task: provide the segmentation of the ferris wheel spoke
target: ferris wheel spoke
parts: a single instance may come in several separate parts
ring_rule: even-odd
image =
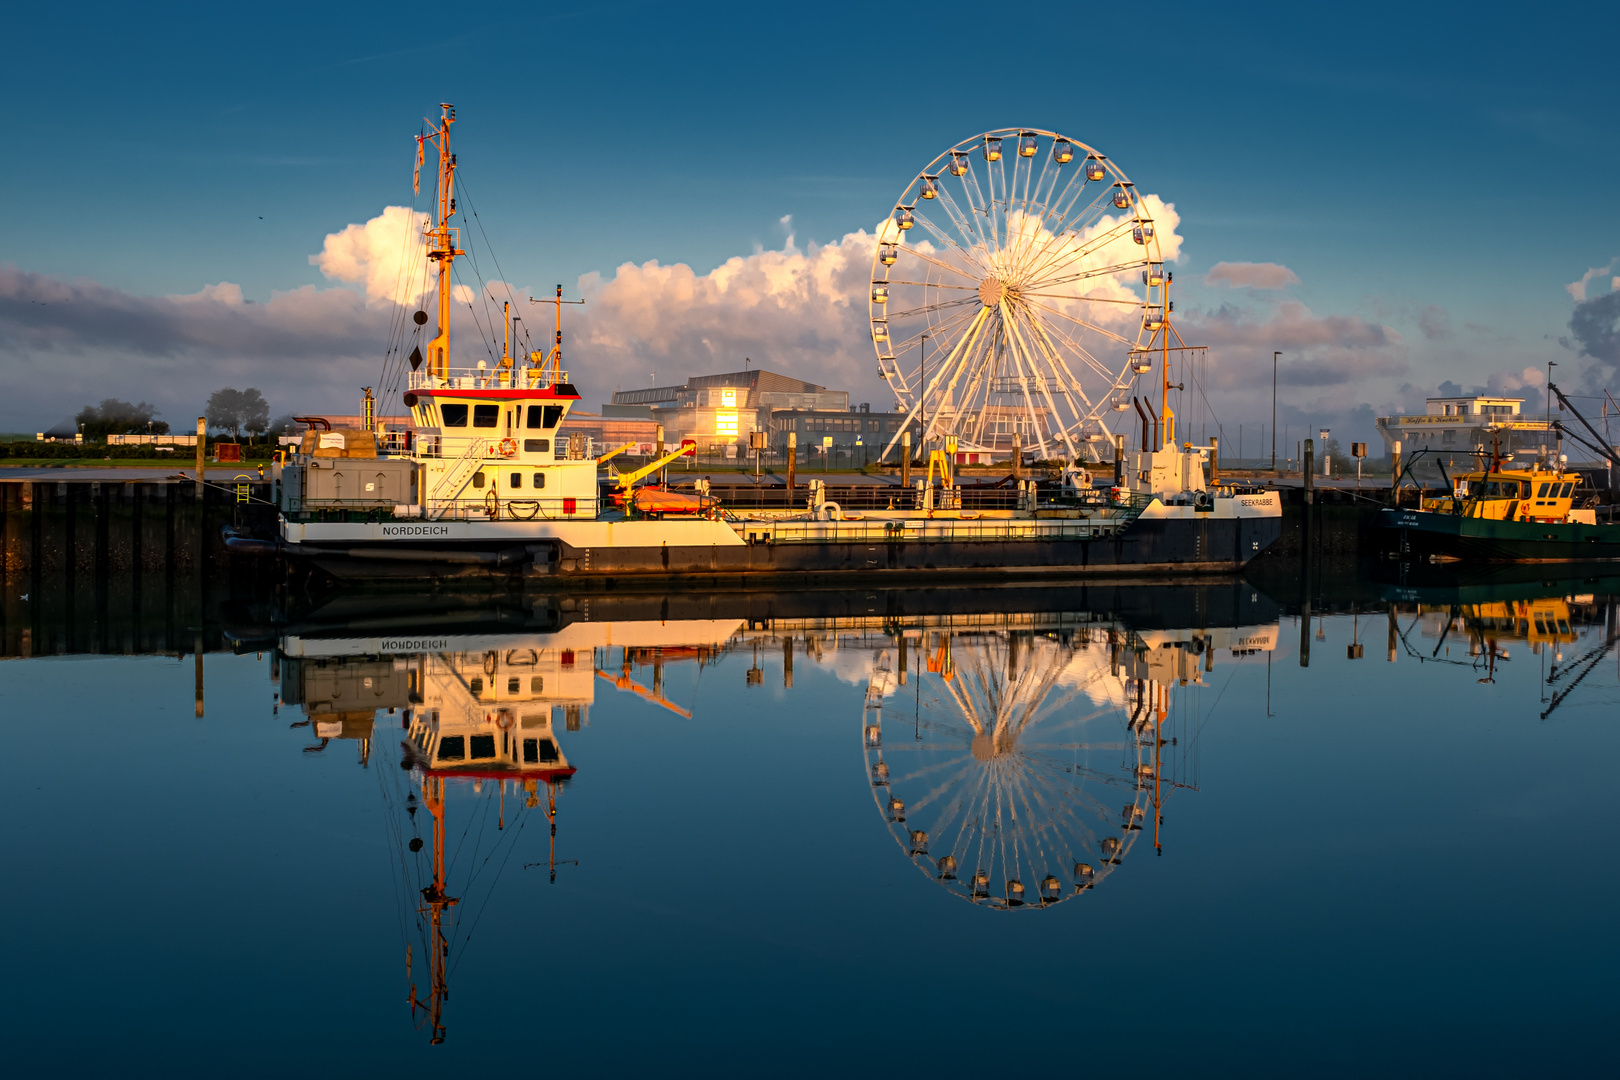
[[[908,308],[890,312],[888,317],[891,321],[917,317],[918,316],[950,309],[968,307],[979,303],[978,297],[974,294],[960,298],[926,305],[920,307]]]
[[[943,244],[959,253],[965,261],[973,262],[972,257],[968,250],[962,247],[954,237],[934,223],[926,214],[913,210],[913,214],[915,221],[923,226],[926,230]]]
[[[1018,369],[1022,391],[1020,395],[1034,434],[1037,440],[1043,460],[1049,457],[1047,453],[1045,436],[1035,415],[1030,395],[1031,385],[1035,380],[1041,378],[1026,361],[1024,347],[1015,321],[1004,299],[1001,305],[1003,321],[1008,327],[1014,362]]]
[[[961,267],[936,258],[915,247],[900,245],[900,251],[909,256],[914,257],[937,267],[946,272],[961,277],[973,284],[964,287],[977,288],[977,275],[968,273]],[[972,269],[979,270],[977,263]]]
[[[965,214],[957,204],[947,185],[942,180],[938,185],[938,200],[964,240],[975,250],[985,249],[986,245],[985,239],[971,214]]]
[[[1099,361],[1084,347],[1068,335],[1059,325],[1049,325],[1045,320],[1031,319],[1040,328],[1043,335],[1050,334],[1058,337],[1086,364],[1100,375],[1115,382],[1110,391],[1124,388],[1117,384],[1119,373],[1113,372]],[[1067,365],[1062,359],[1061,351],[1053,348],[1066,373],[1073,377]]]
[[[1058,309],[1045,304],[1033,304],[1031,306],[1084,328],[1129,347],[1133,347],[1136,343],[1106,328],[1071,315]]]
[[[1076,426],[1085,424],[1085,415],[1092,412],[1093,405],[1084,392],[1083,384],[1077,380],[1048,336],[1040,320],[1030,317],[1028,321],[1037,347],[1043,354],[1057,381],[1070,387],[1070,393],[1065,397]],[[1057,406],[1044,384],[1042,388],[1053,416],[1060,417]],[[1064,436],[1072,454],[1076,453],[1065,425]],[[1075,400],[1077,397],[1086,405],[1086,414],[1082,413]],[[1105,376],[1112,379],[1111,375],[1105,372]]]

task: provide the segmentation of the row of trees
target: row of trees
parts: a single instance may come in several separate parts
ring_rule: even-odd
[[[205,410],[206,422],[211,430],[230,433],[238,441],[244,431],[253,436],[294,427],[290,416],[280,418],[272,425],[268,402],[257,388],[239,390],[227,386],[210,394]],[[102,441],[113,434],[169,434],[171,429],[169,422],[157,419],[159,409],[148,402],[132,403],[115,398],[107,398],[98,405],[86,405],[74,418],[85,440]]]

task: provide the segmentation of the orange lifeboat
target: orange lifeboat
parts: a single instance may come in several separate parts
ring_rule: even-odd
[[[637,488],[632,497],[633,507],[640,512],[650,514],[700,514],[713,504],[713,499],[697,495],[675,492],[653,486]]]

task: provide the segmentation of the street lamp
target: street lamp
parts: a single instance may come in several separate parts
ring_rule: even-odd
[[[1330,457],[1328,451],[1328,440],[1330,433],[1330,429],[1324,428],[1319,431],[1320,438],[1322,441],[1322,451],[1324,467],[1323,477],[1326,478],[1331,478],[1331,466]]]

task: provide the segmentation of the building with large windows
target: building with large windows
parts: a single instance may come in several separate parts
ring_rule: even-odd
[[[786,448],[789,433],[795,433],[802,454],[813,453],[808,448],[867,448],[874,459],[905,421],[904,414],[872,412],[868,403],[851,407],[848,391],[836,390],[766,370],[752,369],[736,372],[694,376],[679,384],[616,391],[602,409],[603,418],[619,417],[651,420],[663,425],[667,442],[694,439],[703,453],[746,453],[749,436],[753,431],[767,431],[770,448],[778,452]]]
[[[1503,453],[1532,451],[1556,445],[1558,435],[1547,419],[1525,416],[1521,411],[1523,399],[1516,398],[1471,395],[1467,396],[1427,398],[1424,414],[1383,417],[1376,419],[1376,426],[1390,449],[1399,440],[1404,456],[1419,450],[1460,453],[1487,452],[1498,446]]]

